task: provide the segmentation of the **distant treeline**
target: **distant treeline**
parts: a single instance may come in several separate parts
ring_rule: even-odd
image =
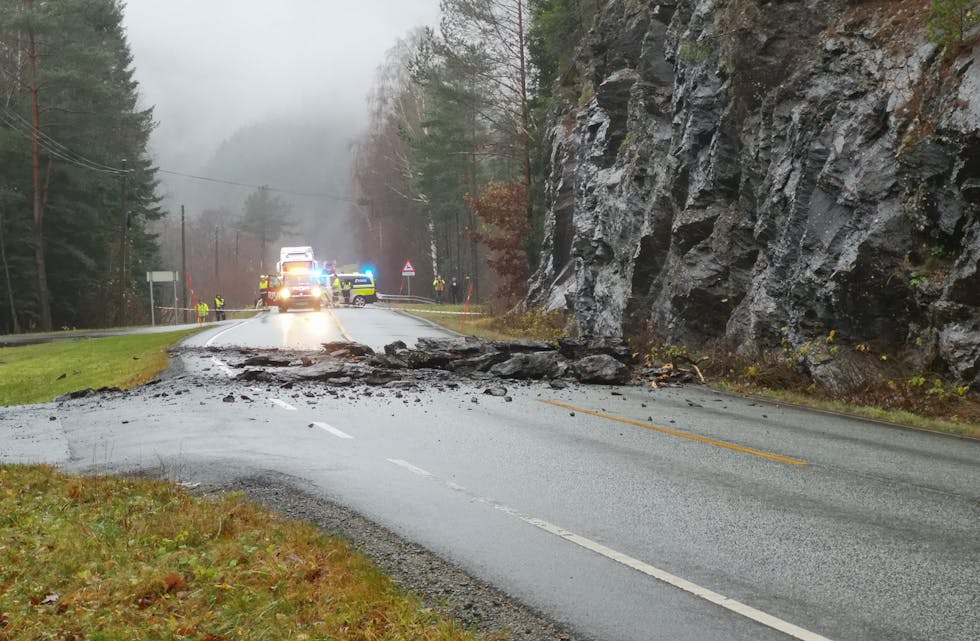
[[[354,169],[354,189],[358,199],[359,239],[364,255],[376,257],[382,274],[398,273],[405,256],[414,256],[423,284],[437,273],[460,276],[472,274],[484,294],[505,305],[518,300],[539,247],[544,209],[543,182],[544,164],[539,125],[556,99],[561,99],[559,85],[568,84],[574,51],[591,24],[596,10],[596,0],[441,0],[442,18],[438,29],[426,28],[415,31],[392,48],[380,69],[370,101],[371,125],[360,141]]]
[[[136,304],[145,294],[145,272],[157,250],[154,238],[146,230],[147,222],[159,217],[155,172],[147,153],[147,141],[153,126],[151,110],[139,109],[131,56],[122,25],[122,3],[115,0],[60,0],[56,2],[0,0],[0,332],[44,330],[63,327],[120,324],[149,314],[147,306]]]

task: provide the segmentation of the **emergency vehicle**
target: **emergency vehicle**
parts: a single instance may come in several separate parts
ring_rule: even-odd
[[[282,286],[278,291],[275,302],[280,313],[287,313],[290,309],[301,308],[308,308],[318,311],[323,307],[323,290],[316,277],[313,273],[303,270],[295,270],[282,275]]]
[[[276,265],[278,271],[277,286],[274,290],[270,281],[269,301],[277,306],[280,313],[284,313],[291,309],[304,307],[319,311],[323,305],[323,288],[319,280],[320,271],[311,246],[299,246],[295,247],[281,247],[280,258]]]
[[[374,276],[371,271],[355,273],[342,273],[334,275],[340,282],[340,288],[333,287],[332,276],[330,277],[333,290],[333,299],[335,304],[346,304],[361,308],[367,304],[378,302]],[[348,295],[344,296],[344,290],[350,291]]]
[[[280,276],[290,272],[301,272],[312,273],[318,270],[318,265],[314,257],[313,248],[308,246],[303,246],[299,247],[284,247],[280,248],[280,259],[276,266]]]

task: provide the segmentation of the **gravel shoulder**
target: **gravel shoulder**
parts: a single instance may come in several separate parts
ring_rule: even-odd
[[[345,539],[374,562],[404,590],[420,597],[426,604],[468,629],[490,638],[529,641],[589,641],[588,637],[579,636],[558,623],[512,599],[497,589],[468,574],[444,559],[380,526],[350,509],[298,489],[290,478],[275,473],[238,479],[228,484],[201,486],[195,491],[201,494],[240,492],[250,500],[278,513],[314,524],[327,534]]]

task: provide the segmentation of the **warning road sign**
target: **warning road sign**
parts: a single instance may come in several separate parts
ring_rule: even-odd
[[[413,276],[417,273],[411,262],[407,260],[402,269],[402,276]]]

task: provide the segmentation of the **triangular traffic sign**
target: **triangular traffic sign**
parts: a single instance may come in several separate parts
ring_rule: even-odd
[[[414,273],[416,271],[414,267],[408,259],[402,269],[403,274],[404,273],[406,272],[410,272]]]

